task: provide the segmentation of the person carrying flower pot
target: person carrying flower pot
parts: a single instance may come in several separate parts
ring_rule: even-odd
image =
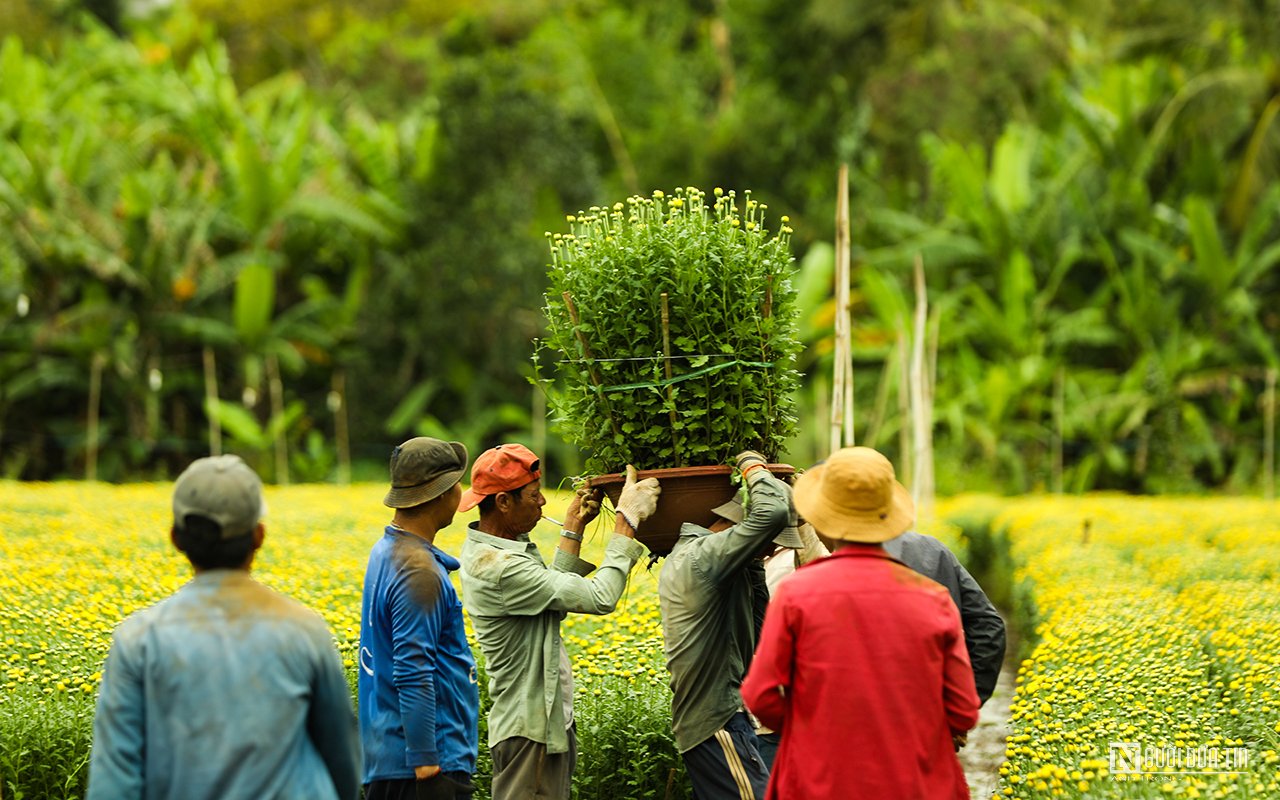
[[[806,565],[779,585],[766,613],[759,647],[742,687],[743,700],[761,722],[783,734],[768,786],[768,798],[843,799],[853,797],[968,799],[969,791],[952,742],[977,725],[979,704],[959,613],[946,588],[892,558],[882,545],[911,527],[915,510],[909,493],[895,478],[891,462],[872,448],[849,446],[798,477],[793,490],[796,509],[832,550],[832,555]]]
[[[746,713],[738,688],[751,661],[768,596],[761,559],[778,545],[795,548],[802,545],[793,527],[789,487],[766,470],[766,459],[755,451],[743,451],[735,459],[748,489],[747,515],[736,525],[726,518],[706,528],[686,522],[658,578],[667,667],[671,675],[673,732],[698,800],[762,798],[769,773],[758,751],[755,730]],[[731,513],[723,506],[715,510],[722,518]]]
[[[489,742],[493,763],[493,800],[540,798],[568,799],[577,756],[572,673],[559,628],[567,612],[605,614],[613,611],[625,587],[629,572],[646,548],[634,539],[636,528],[655,511],[660,488],[655,477],[637,481],[635,467],[627,466],[627,480],[616,505],[615,534],[606,547],[604,564],[599,569],[579,557],[583,529],[601,510],[598,490],[580,489],[570,504],[552,565],[548,567],[528,534],[539,521],[544,503],[539,458],[522,444],[503,444],[482,453],[473,464],[470,489],[461,497],[459,512],[479,506],[480,521],[471,523],[461,556],[463,601],[485,659],[492,705],[489,715]]]

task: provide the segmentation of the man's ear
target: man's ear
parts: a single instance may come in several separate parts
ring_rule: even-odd
[[[512,494],[504,491],[497,493],[494,497],[495,508],[502,513],[506,514],[514,507],[515,499]]]
[[[169,536],[171,543],[179,552],[183,552],[182,548],[179,544],[177,534],[177,527],[175,525],[171,527]]]
[[[265,523],[259,522],[253,530],[253,550],[255,551],[262,547],[265,537]]]

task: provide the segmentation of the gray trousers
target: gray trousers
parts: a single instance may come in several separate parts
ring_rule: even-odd
[[[571,725],[568,731],[569,750],[565,753],[549,754],[546,745],[523,737],[511,737],[496,744],[491,749],[493,767],[492,800],[541,800],[545,798],[552,800],[569,800],[572,778],[577,758],[576,725]]]

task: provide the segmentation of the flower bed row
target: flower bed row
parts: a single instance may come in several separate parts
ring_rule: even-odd
[[[1017,575],[1039,610],[1034,651],[1019,668],[999,797],[1280,797],[1280,510],[1276,503],[1229,499],[1171,500],[1095,497],[1087,499],[1023,498],[1006,506],[995,524],[1006,527]],[[1141,746],[1145,761],[1124,760]]]

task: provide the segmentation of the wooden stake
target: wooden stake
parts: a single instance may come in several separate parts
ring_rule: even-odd
[[[1266,385],[1264,397],[1264,495],[1267,500],[1275,499],[1276,447],[1276,419],[1277,405],[1276,388],[1278,372],[1276,368],[1269,368],[1266,373]]]
[[[892,379],[894,375],[894,362],[897,352],[896,348],[891,348],[886,356],[877,385],[876,397],[867,435],[864,440],[867,447],[876,447],[879,440],[880,430],[885,423]]]
[[[219,417],[211,411],[218,398],[217,379],[215,354],[211,347],[205,346],[203,352],[204,376],[206,403],[210,410],[208,414],[208,430],[210,455],[216,456],[222,454],[222,437]]]
[[[900,462],[898,471],[908,488],[913,488],[914,484],[913,460],[911,430],[910,373],[909,339],[904,318],[898,322],[898,336],[897,353],[899,360],[898,404],[900,421],[899,426],[899,440]]]
[[[931,416],[928,405],[929,392],[925,356],[928,312],[925,280],[922,260],[917,254],[914,271],[916,300],[912,340],[911,371],[910,375],[913,437],[914,452],[913,456],[914,474],[911,488],[916,505],[918,518],[928,518],[932,512],[933,494],[933,481],[931,457]]]
[[[345,385],[345,368],[339,367],[334,372],[332,378],[332,390],[335,397],[334,421],[336,442],[338,458],[338,477],[339,483],[345,485],[350,483],[351,473],[351,465],[350,444]]]
[[[594,366],[594,360],[588,342],[579,329],[580,324],[578,311],[570,293],[566,291],[561,294],[575,329],[575,335],[583,349],[583,356],[587,363],[588,373],[592,381],[600,392],[601,402],[604,407],[612,429],[617,436],[621,434],[619,427],[614,419],[607,399],[603,391],[603,384]]]
[[[766,399],[767,407],[765,417],[765,440],[769,442],[772,438],[772,430],[774,415],[774,406],[771,388],[766,390]],[[762,309],[762,319],[767,319],[771,317],[772,313],[774,275],[769,275],[766,282],[765,297]],[[767,346],[768,343],[762,332],[761,343],[761,361],[767,363],[771,361]],[[766,382],[767,387],[770,382]]]
[[[106,358],[101,352],[95,352],[92,359],[91,367],[87,419],[86,481],[97,481],[98,444],[102,377],[105,366]]]
[[[531,439],[536,453],[547,453],[547,407],[546,396],[542,386],[536,383],[532,386],[531,409]]]
[[[1055,379],[1053,408],[1054,428],[1055,433],[1054,438],[1052,476],[1054,492],[1060,494],[1064,491],[1064,473],[1065,469],[1064,456],[1065,424],[1065,368],[1060,366],[1056,372]]]
[[[850,320],[850,242],[848,192],[848,166],[842,163],[838,177],[835,256],[835,332],[833,389],[831,415],[831,452],[854,443],[853,429],[852,364]]]
[[[273,419],[283,420],[284,414],[283,389],[277,356],[273,354],[267,358],[268,384]],[[276,482],[281,485],[289,485],[288,453],[287,449],[286,432],[282,424],[276,432],[274,444],[276,467]]]
[[[159,374],[159,358],[153,353],[147,357],[147,367],[146,374],[147,390],[145,396],[144,409],[145,429],[144,440],[150,448],[156,441],[160,424],[160,388],[151,386],[152,375]]]
[[[669,334],[669,316],[668,293],[662,292],[660,296],[661,302],[661,322],[663,341],[663,355],[665,378],[670,381],[672,375],[670,339]],[[668,384],[666,388],[667,398],[670,405],[669,413],[670,417],[673,451],[673,464],[682,463],[679,456],[680,449],[679,438],[676,427],[677,419],[674,403],[674,392],[672,384]]]

